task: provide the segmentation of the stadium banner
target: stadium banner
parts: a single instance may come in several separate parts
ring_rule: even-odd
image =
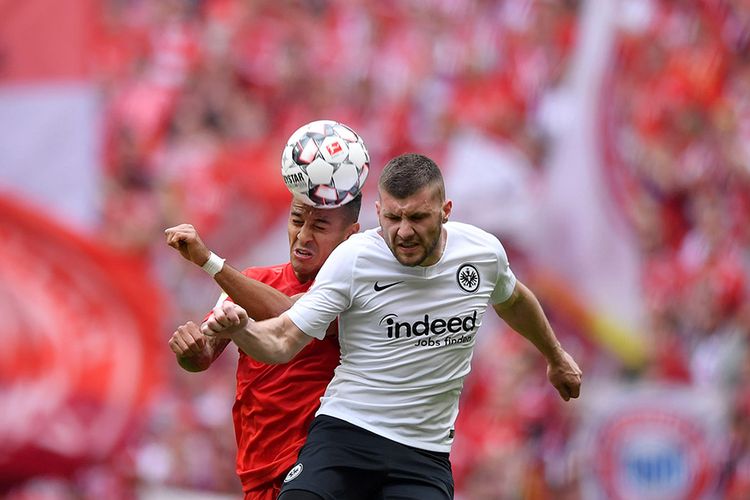
[[[582,476],[583,499],[644,500],[715,499],[715,490],[721,465],[720,459],[728,443],[725,397],[717,390],[706,391],[695,387],[647,384],[632,385],[608,383],[586,387],[586,396],[579,402],[582,420],[573,448],[576,469]]]
[[[93,57],[96,46],[95,30],[97,14],[100,7],[95,0],[67,0],[63,2],[52,2],[48,0],[0,0],[0,123],[0,192],[23,193],[23,197],[35,203],[62,222],[82,230],[89,230],[98,222],[101,184],[100,163],[101,96],[92,75]]]
[[[141,261],[120,255],[59,225],[47,216],[11,199],[0,197],[0,313],[3,319],[0,332],[4,347],[0,351],[0,455],[0,490],[33,476],[72,473],[78,466],[96,464],[106,466],[128,436],[137,430],[143,411],[153,394],[163,384],[166,351],[158,334],[164,330],[160,322],[163,300],[146,267]]]

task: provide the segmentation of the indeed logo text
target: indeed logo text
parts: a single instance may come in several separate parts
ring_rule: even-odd
[[[472,331],[476,328],[477,311],[473,311],[473,313],[463,317],[457,316],[446,319],[440,318],[431,319],[429,314],[425,314],[423,319],[412,322],[398,322],[398,314],[389,314],[380,319],[379,324],[386,326],[387,334],[387,338],[395,338],[428,335],[429,334],[438,334],[449,333],[453,334]]]

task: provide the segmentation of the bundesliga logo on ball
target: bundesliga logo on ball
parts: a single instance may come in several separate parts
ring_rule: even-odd
[[[349,127],[335,121],[327,120],[317,120],[301,127],[290,136],[282,155],[281,170],[284,181],[290,192],[308,204],[320,208],[332,208],[346,204],[359,194],[369,172],[369,155],[361,138]]]

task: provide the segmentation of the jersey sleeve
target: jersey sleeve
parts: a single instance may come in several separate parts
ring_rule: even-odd
[[[500,241],[493,237],[494,243],[496,245],[498,269],[498,277],[495,284],[495,287],[491,295],[491,303],[496,304],[504,302],[510,297],[515,287],[517,280],[510,267],[506,251]]]
[[[329,324],[335,320],[339,313],[349,308],[351,304],[351,295],[353,271],[356,254],[355,246],[348,239],[334,250],[323,265],[309,291],[305,294],[285,313],[296,326],[306,334],[318,339],[323,339]]]

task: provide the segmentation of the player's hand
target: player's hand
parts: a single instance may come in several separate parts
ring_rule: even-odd
[[[206,338],[200,330],[199,326],[190,321],[185,324],[178,327],[169,340],[169,345],[172,351],[179,357],[189,357],[198,356],[204,353],[204,348],[206,344]]]
[[[247,312],[240,306],[231,301],[227,300],[215,307],[207,320],[202,324],[200,329],[203,334],[209,337],[218,338],[226,338],[231,339],[234,334],[244,329],[249,320]]]
[[[185,259],[192,262],[197,265],[201,266],[206,263],[210,255],[210,251],[202,241],[196,229],[190,224],[180,224],[165,230],[166,241],[169,246],[178,250]]]
[[[568,353],[563,350],[560,356],[554,360],[548,362],[547,371],[548,379],[557,390],[562,398],[566,401],[570,399],[579,397],[582,378],[582,372],[573,358]]]

